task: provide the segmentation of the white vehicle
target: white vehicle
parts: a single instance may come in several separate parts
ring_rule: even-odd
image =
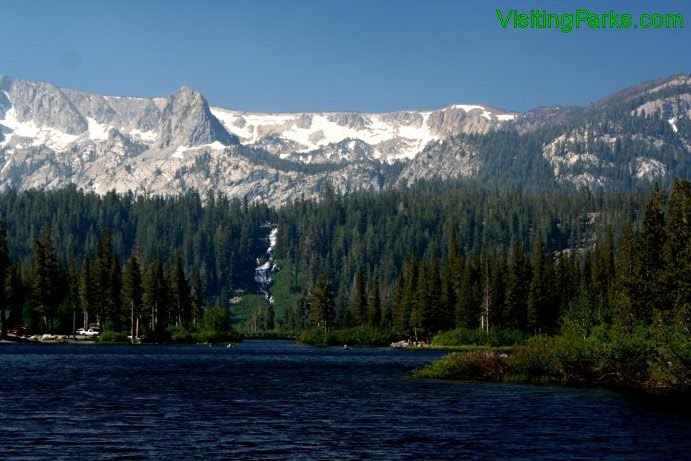
[[[78,335],[87,336],[96,336],[100,335],[101,331],[102,330],[98,327],[91,327],[88,329],[80,328],[76,330],[76,334]]]

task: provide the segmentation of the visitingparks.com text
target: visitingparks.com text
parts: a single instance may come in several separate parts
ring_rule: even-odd
[[[634,15],[626,13],[618,13],[611,9],[607,12],[599,13],[584,9],[579,9],[569,13],[555,13],[542,10],[518,11],[517,9],[503,10],[496,9],[496,14],[502,29],[557,29],[564,33],[569,33],[576,29],[650,29],[654,30],[663,29],[684,29],[684,16],[679,13],[645,13],[638,15]]]

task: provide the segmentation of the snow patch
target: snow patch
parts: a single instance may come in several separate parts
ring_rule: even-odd
[[[188,150],[190,150],[190,148],[185,146],[179,146],[171,156],[172,158],[176,158],[182,160],[184,159],[184,153]]]
[[[154,131],[143,131],[138,129],[134,129],[128,133],[136,138],[145,143],[150,144],[155,142],[158,136],[158,133]]]
[[[516,116],[515,114],[500,114],[496,116],[499,121],[511,121],[515,120]]]
[[[62,151],[80,136],[68,134],[56,129],[48,127],[39,127],[32,121],[22,122],[17,119],[14,107],[5,112],[5,118],[0,121],[3,125],[11,130],[11,133],[6,133],[4,142],[0,144],[3,148],[13,137],[25,137],[31,139],[31,146],[39,146],[44,145],[55,151]]]
[[[89,139],[94,140],[107,140],[110,127],[100,124],[94,119],[90,117],[87,117],[88,125],[88,135]]]
[[[487,110],[482,106],[476,105],[471,105],[455,104],[450,107],[453,109],[459,109],[464,111],[467,112],[477,109],[485,111]]]

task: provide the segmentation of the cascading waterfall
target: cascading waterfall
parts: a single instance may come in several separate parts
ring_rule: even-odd
[[[267,300],[272,305],[274,300],[268,289],[274,274],[279,271],[279,266],[274,262],[273,253],[277,240],[278,228],[273,228],[269,235],[269,246],[266,251],[268,257],[267,261],[262,264],[257,257],[257,265],[255,269],[255,275],[254,279],[258,286],[258,290]]]

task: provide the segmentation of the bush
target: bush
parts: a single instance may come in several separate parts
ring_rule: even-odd
[[[337,345],[370,346],[388,346],[396,337],[395,333],[390,330],[382,330],[367,326],[361,326],[352,328],[337,330],[330,332],[326,332],[321,329],[312,329],[303,331],[300,335],[299,340],[302,344],[321,346]]]
[[[167,334],[171,342],[176,343],[190,343],[194,342],[194,338],[191,333],[181,326],[172,326],[167,328]]]
[[[235,331],[230,331],[222,332],[214,331],[207,329],[203,329],[199,331],[192,334],[192,338],[199,343],[219,343],[240,342],[242,339],[242,335]]]
[[[128,343],[129,340],[126,334],[120,333],[115,332],[111,330],[104,330],[98,337],[98,343]]]
[[[554,353],[553,348],[554,347],[552,338],[541,336],[537,336],[532,338],[524,345],[516,349],[507,359],[507,371],[516,379],[524,380],[528,382],[540,383],[549,382],[555,375]]]
[[[334,335],[321,329],[310,329],[302,332],[299,337],[299,342],[307,345],[320,346],[336,345],[338,342]]]
[[[430,345],[438,347],[447,347],[471,345],[481,345],[495,347],[513,346],[525,342],[525,334],[518,330],[500,329],[496,329],[492,330],[488,333],[478,329],[457,328],[439,334],[433,337]]]
[[[443,358],[413,372],[413,376],[417,378],[448,379],[453,379],[466,381],[501,382],[505,372],[505,356],[486,349],[479,349],[465,353],[451,353]]]

